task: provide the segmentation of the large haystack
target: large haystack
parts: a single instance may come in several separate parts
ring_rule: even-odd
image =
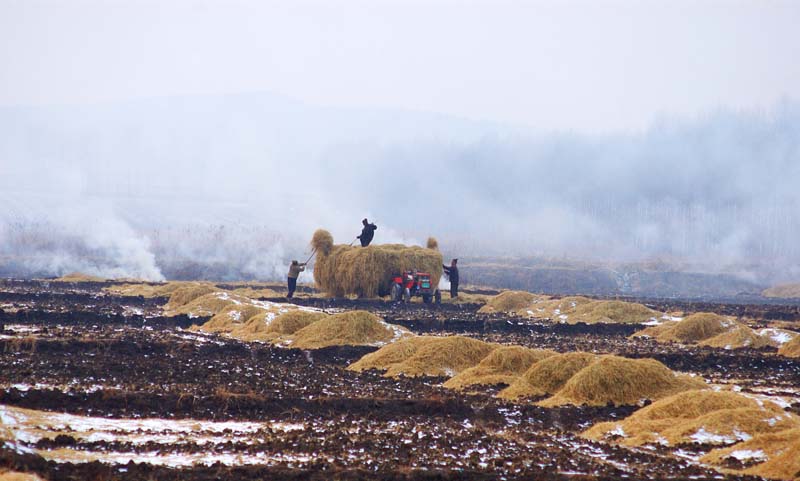
[[[545,300],[534,303],[528,307],[524,307],[517,311],[517,314],[538,319],[551,319],[558,322],[567,322],[571,314],[580,306],[588,303],[595,302],[591,299],[581,296],[570,296],[559,299]]]
[[[675,445],[692,443],[707,444],[730,444],[762,433],[775,432],[800,426],[800,418],[785,412],[775,404],[757,400],[730,391],[690,390],[662,399],[634,413],[622,421],[600,423],[585,431],[582,436],[596,440],[613,439],[622,444],[630,446],[649,444]]]
[[[318,288],[335,297],[342,297],[348,295],[356,295],[360,297],[372,297],[389,295],[392,277],[400,272],[413,269],[430,274],[433,285],[438,285],[442,272],[442,256],[439,251],[420,247],[397,244],[371,245],[365,248],[359,246],[333,245],[333,239],[327,231],[317,230],[312,239],[312,246],[317,250],[317,258],[314,270],[314,278]]]
[[[588,324],[601,323],[641,323],[649,321],[661,315],[661,314],[641,304],[619,301],[595,301],[578,305],[568,317],[567,322],[572,323],[584,322]]]
[[[779,349],[778,354],[788,357],[800,358],[800,335],[793,337],[793,339],[787,342]]]
[[[584,352],[571,352],[546,358],[534,364],[515,382],[505,389],[498,393],[498,397],[511,400],[526,398],[532,398],[555,394],[561,389],[571,377],[584,368],[598,359],[598,355]]]
[[[504,346],[494,350],[488,355],[476,366],[466,369],[443,384],[444,387],[457,390],[462,390],[467,387],[477,385],[509,385],[516,381],[529,367],[538,361],[557,354],[556,352],[548,349],[533,349],[520,346]]]
[[[779,431],[756,435],[751,439],[726,448],[713,450],[701,459],[701,462],[724,467],[730,466],[732,460],[736,464],[748,466],[744,469],[738,470],[738,473],[759,476],[766,478],[789,481],[800,481],[800,428]]]
[[[529,292],[521,291],[504,291],[499,294],[489,299],[484,306],[480,307],[479,313],[492,313],[515,312],[528,307],[537,300],[548,299],[548,297],[534,294]]]
[[[439,251],[439,247],[437,239],[433,237],[429,237],[427,240],[426,244],[426,248],[428,249],[435,250]]]
[[[466,369],[476,365],[491,352],[500,346],[461,336],[448,336],[444,337],[430,336],[416,336],[410,339],[388,345],[374,353],[369,354],[347,368],[351,370],[360,371],[368,369],[386,370],[386,377],[411,376],[444,376],[451,377]]]
[[[350,311],[333,315],[313,323],[297,331],[290,343],[291,347],[303,349],[315,349],[332,346],[351,345],[381,345],[398,340],[412,334],[404,328],[386,323],[373,314],[366,311]]]
[[[764,297],[777,298],[793,298],[797,299],[800,298],[800,284],[784,284],[769,288],[763,291],[762,294]]]
[[[328,317],[325,312],[303,308],[297,308],[276,315],[274,311],[263,311],[253,316],[242,326],[231,333],[232,337],[246,341],[279,341],[285,336],[291,335],[313,323]]]
[[[758,348],[774,344],[768,336],[763,336],[740,322],[712,313],[695,313],[678,322],[671,322],[649,327],[632,335],[631,337],[651,337],[660,342],[696,343],[702,345],[732,349],[747,347]]]
[[[692,389],[701,389],[706,386],[703,380],[675,373],[661,363],[653,359],[632,359],[611,355],[605,355],[579,371],[566,382],[563,388],[550,398],[539,403],[544,406],[555,406],[567,404],[604,406],[608,404],[619,405],[635,405],[646,399],[655,400],[680,392]]]

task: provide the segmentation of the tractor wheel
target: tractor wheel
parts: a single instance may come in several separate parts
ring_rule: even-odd
[[[424,294],[422,295],[423,301],[426,305],[427,304],[431,303],[431,295],[427,294]]]
[[[405,288],[403,292],[403,301],[406,303],[410,303],[411,301],[411,293],[409,289],[407,288]]]
[[[402,300],[403,295],[403,291],[402,287],[398,284],[394,283],[391,289],[391,294],[390,298],[392,302],[398,302]]]

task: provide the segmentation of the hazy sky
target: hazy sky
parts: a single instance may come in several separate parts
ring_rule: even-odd
[[[644,128],[660,116],[702,116],[719,108],[757,110],[773,105],[779,98],[800,98],[800,1],[736,1],[410,1],[160,1],[0,0],[0,105],[100,102],[179,94],[271,91],[317,105],[421,110],[550,130],[609,131]]]

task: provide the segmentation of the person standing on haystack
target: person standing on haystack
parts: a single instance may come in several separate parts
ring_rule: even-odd
[[[374,223],[369,223],[367,217],[362,220],[363,227],[362,230],[361,235],[357,236],[357,239],[359,239],[362,247],[366,247],[370,244],[373,239],[375,230],[378,228]]]
[[[306,263],[300,263],[299,264],[297,260],[293,260],[291,263],[288,274],[288,293],[287,298],[291,299],[296,289],[297,282],[300,272],[305,270]]]
[[[458,270],[457,263],[458,259],[452,259],[450,267],[443,265],[443,269],[445,274],[448,278],[450,282],[450,295],[451,299],[458,297],[459,271]]]

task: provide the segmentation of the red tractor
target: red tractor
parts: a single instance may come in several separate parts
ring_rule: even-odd
[[[393,277],[390,292],[392,301],[399,302],[410,302],[412,296],[422,296],[424,303],[430,303],[433,298],[437,304],[441,303],[441,294],[437,286],[433,286],[430,274],[422,272],[410,271],[405,271],[401,274]]]

